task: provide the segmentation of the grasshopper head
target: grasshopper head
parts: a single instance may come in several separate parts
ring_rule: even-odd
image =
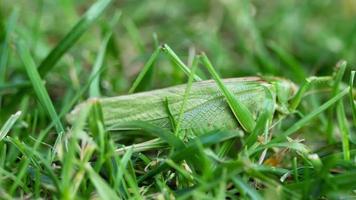
[[[274,87],[275,88],[277,105],[277,110],[282,113],[285,114],[289,113],[289,102],[292,98],[296,94],[298,90],[298,86],[296,84],[289,80],[283,78],[277,77],[268,77],[266,80],[271,83]]]

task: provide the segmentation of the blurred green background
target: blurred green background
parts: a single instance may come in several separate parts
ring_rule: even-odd
[[[188,65],[193,54],[204,50],[223,77],[234,77],[260,74],[282,76],[299,83],[308,75],[330,75],[336,63],[342,59],[346,60],[352,68],[356,63],[356,0],[282,0],[278,1],[244,0],[237,1],[229,0],[181,0],[177,1],[157,0],[128,0],[126,1],[113,1],[101,16],[84,34],[80,39],[59,61],[45,78],[48,90],[53,100],[59,106],[71,95],[77,92],[88,79],[97,54],[107,32],[112,29],[112,33],[104,60],[105,70],[101,77],[101,86],[103,95],[111,96],[126,93],[137,74],[159,44],[167,43]],[[27,41],[37,66],[72,28],[95,1],[85,1],[3,0],[0,4],[0,41],[3,45],[6,26],[12,13],[18,12],[15,29],[8,39],[10,44],[9,57],[6,67],[1,65],[3,79],[2,84],[7,85],[0,92],[4,95],[2,106],[18,107],[18,102],[13,102],[17,97],[18,85],[27,80],[27,76],[15,50],[15,42],[20,39]],[[171,66],[167,58],[161,56],[156,64],[150,89],[172,85],[185,82],[187,78],[182,72]],[[121,16],[117,22],[113,23],[115,17]]]

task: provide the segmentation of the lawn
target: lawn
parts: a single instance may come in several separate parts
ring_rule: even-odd
[[[26,1],[22,0],[0,1],[0,199],[257,199],[356,199],[356,91],[353,83],[356,67],[356,1],[350,0],[277,0],[273,1],[251,0],[183,0],[177,1],[155,0],[129,0],[123,1],[101,0]]]

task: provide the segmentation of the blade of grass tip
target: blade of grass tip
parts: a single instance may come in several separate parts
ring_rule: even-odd
[[[155,48],[159,48],[160,44],[159,43],[158,37],[156,32],[154,32],[152,36]]]
[[[110,4],[111,0],[99,0],[92,5],[89,9],[76,24],[66,35],[58,44],[47,56],[41,63],[38,70],[41,76],[44,77],[56,64],[63,55],[73,46],[84,33],[88,30],[90,26],[103,12],[109,4]]]
[[[356,71],[352,71],[350,76],[349,87],[350,85],[350,90],[349,94],[351,107],[352,109],[353,125],[356,126],[356,103],[354,99],[353,88],[354,83],[354,79]]]
[[[279,142],[286,138],[288,136],[294,133],[304,126],[311,120],[322,112],[324,111],[333,105],[348,93],[349,87],[348,87],[342,91],[326,102],[316,109],[312,111],[312,112],[305,116],[297,122],[292,125],[292,126],[277,137],[270,142]]]
[[[55,147],[57,144],[59,140],[60,142],[63,132],[64,134],[64,129],[59,119],[55,109],[47,91],[41,78],[37,70],[36,66],[32,57],[27,47],[24,42],[20,41],[21,42],[17,43],[17,47],[18,53],[24,65],[25,69],[32,84],[36,94],[39,100],[42,105],[46,110],[51,119],[55,122],[55,126],[58,136],[55,143]]]
[[[152,63],[148,70],[145,72],[145,76],[143,78],[140,82],[140,83],[135,90],[136,92],[139,91],[144,91],[148,89],[152,86],[153,79],[155,71],[155,67],[154,66],[156,62],[157,59],[158,61],[158,57],[152,62]],[[160,46],[157,35],[156,33],[153,33],[153,41],[155,49],[160,49]],[[144,52],[141,53],[144,55],[146,55],[146,53]],[[158,56],[160,55],[156,55]]]
[[[165,52],[172,61],[187,75],[190,76],[191,72],[191,71],[181,60],[175,53],[167,44],[163,44],[161,48],[162,48],[163,52]],[[196,74],[193,76],[195,81],[199,81],[203,80]]]
[[[347,64],[346,61],[341,61],[339,62],[338,62],[336,67],[337,69],[334,79],[335,80],[332,89],[332,96],[335,96],[339,91],[340,84],[342,80],[346,67]],[[334,119],[335,107],[333,106],[331,106],[328,112],[328,116],[327,127],[326,131],[329,143],[333,143],[334,141],[333,133],[334,129]]]
[[[90,85],[89,94],[90,97],[97,97],[101,96],[100,89],[100,74],[96,75],[98,71],[102,68],[104,60],[106,54],[110,39],[112,38],[113,29],[119,20],[121,16],[121,12],[115,12],[115,14],[111,21],[108,24],[108,30],[105,31],[104,38],[102,43],[99,49],[99,51],[92,70],[90,77],[96,76]]]
[[[342,139],[342,146],[344,158],[346,160],[350,160],[350,153],[349,136],[350,136],[347,119],[345,113],[344,109],[344,105],[342,99],[338,102],[336,109],[336,111],[339,127],[339,129],[341,133]]]
[[[99,51],[92,71],[90,77],[92,77],[95,75],[96,75],[92,82],[91,83],[89,89],[89,96],[92,97],[99,97],[101,96],[100,87],[100,75],[97,75],[96,74],[100,69],[103,65],[105,55],[108,42],[112,34],[112,33],[110,30],[106,35],[105,33],[104,39],[99,49]]]
[[[190,92],[194,77],[196,69],[198,65],[197,65],[198,60],[196,56],[193,61],[191,73],[189,76],[188,82],[184,93],[183,100],[179,113],[176,126],[174,133],[176,135],[181,138],[184,138],[184,135],[180,135],[180,128],[182,121],[183,116],[185,107],[189,97]]]
[[[90,181],[92,182],[96,189],[99,195],[102,199],[107,200],[119,199],[119,197],[117,195],[103,178],[96,173],[89,163],[86,163],[85,166],[84,166],[88,174]]]
[[[21,115],[21,111],[19,111],[14,114],[10,116],[10,117],[5,123],[0,130],[0,143],[3,139],[7,134],[10,130]]]
[[[255,126],[255,122],[253,118],[253,116],[247,107],[240,102],[239,101],[233,94],[224,84],[204,52],[201,55],[202,61],[205,66],[208,70],[217,84],[219,88],[224,95],[234,115],[240,124],[243,128],[245,130],[250,133],[252,132]]]
[[[159,46],[153,53],[149,59],[145,64],[143,68],[140,72],[138,76],[135,80],[128,93],[130,94],[136,91],[139,86],[140,88],[141,83],[145,76],[152,67],[157,59],[159,55],[160,51],[161,53],[161,49]]]
[[[238,177],[232,177],[231,179],[237,188],[243,193],[247,193],[250,197],[253,200],[261,200],[263,199],[259,193],[253,188],[248,184],[244,182],[241,178],[242,177],[236,176]]]

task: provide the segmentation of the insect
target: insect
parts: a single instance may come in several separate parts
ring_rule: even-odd
[[[74,122],[82,108],[95,101],[100,103],[103,111],[104,124],[108,130],[120,130],[133,128],[121,126],[127,122],[142,121],[152,124],[161,128],[172,130],[176,133],[180,131],[191,133],[192,136],[218,129],[233,129],[251,133],[255,131],[259,134],[269,128],[273,120],[295,111],[305,93],[313,83],[331,81],[333,77],[313,77],[307,78],[303,85],[299,88],[292,82],[286,79],[275,77],[252,77],[220,79],[206,55],[203,53],[193,59],[193,69],[189,69],[167,45],[162,45],[154,52],[133,84],[129,92],[133,92],[150,68],[160,52],[165,52],[172,61],[185,73],[190,77],[187,85],[180,85],[161,89],[114,97],[90,99],[78,105],[67,117],[69,122]],[[194,71],[198,62],[202,63],[212,76],[214,80],[202,80]],[[310,119],[317,113],[321,112],[329,107],[346,93],[346,90],[324,104],[322,108],[310,114]],[[293,133],[300,125],[296,124],[287,130],[279,139]],[[341,76],[344,70],[338,70],[337,76]],[[344,69],[347,63],[342,63],[340,69]]]
[[[102,107],[104,120],[106,127],[110,130],[118,130],[117,125],[127,122],[136,121],[143,121],[157,126],[162,128],[173,129],[170,116],[177,120],[182,107],[186,85],[180,85],[162,89],[114,97],[102,98],[95,99],[95,101],[99,101]],[[225,97],[214,80],[193,82],[182,116],[180,130],[197,134],[218,129],[232,129],[241,128],[241,124],[237,121],[226,100]],[[287,101],[295,94],[296,86],[288,80],[277,78],[245,77],[243,78],[237,78],[223,79],[223,83],[233,94],[235,98],[249,110],[255,121],[259,114],[265,107],[264,101],[269,94],[274,105],[271,112],[286,113]],[[89,100],[77,106],[68,117],[69,121],[73,121],[80,110],[93,100]],[[166,102],[169,109],[167,112]]]

